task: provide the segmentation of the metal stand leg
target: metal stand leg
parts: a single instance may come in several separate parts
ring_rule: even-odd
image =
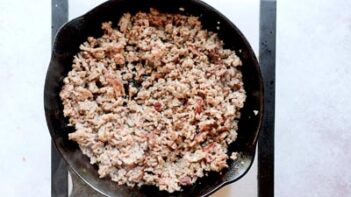
[[[67,168],[65,163],[57,151],[52,141],[51,154],[51,196],[54,197],[67,197],[68,195],[68,175]]]
[[[57,151],[52,141],[51,150],[51,197],[68,197],[68,173],[67,168],[65,163]],[[64,24],[68,19],[68,0],[52,0],[52,44],[55,37],[56,33],[60,26]]]
[[[259,58],[264,82],[265,100],[264,107],[264,119],[258,142],[258,197],[274,197],[274,126],[275,104],[275,54],[276,32],[276,0],[261,0],[260,9],[260,39]]]

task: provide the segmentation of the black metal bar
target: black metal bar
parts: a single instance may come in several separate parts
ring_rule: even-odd
[[[275,75],[276,41],[276,0],[261,0],[260,9],[260,36],[259,57],[264,83],[265,99],[265,103],[264,119],[262,129],[260,133],[258,144],[258,197],[274,197],[274,128],[275,106]]]
[[[65,163],[57,151],[52,141],[51,146],[51,197],[68,197],[68,173],[67,168]],[[51,25],[52,33],[52,45],[56,34],[58,30],[68,19],[68,0],[51,0],[52,6],[51,8],[52,12],[52,27]]]
[[[68,173],[66,165],[61,157],[57,151],[52,141],[51,154],[51,196],[54,197],[67,197],[68,195]]]

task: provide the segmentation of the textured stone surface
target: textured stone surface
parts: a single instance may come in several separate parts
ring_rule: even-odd
[[[0,141],[0,155],[1,159],[0,166],[0,180],[1,196],[50,196],[50,137],[47,129],[44,115],[43,98],[43,90],[46,71],[50,56],[51,32],[50,28],[51,16],[51,6],[50,1],[44,0],[39,0],[35,2],[26,0],[22,1],[18,0],[12,1],[0,1],[0,104],[0,130],[1,134]]]
[[[276,113],[276,196],[292,197],[297,196],[309,196],[324,197],[335,196],[346,197],[351,195],[351,171],[349,167],[351,162],[351,131],[351,93],[350,89],[351,73],[351,12],[347,9],[351,8],[351,1],[343,0],[330,1],[326,0],[315,1],[311,0],[297,0],[293,1],[278,1],[277,47],[277,70]]]

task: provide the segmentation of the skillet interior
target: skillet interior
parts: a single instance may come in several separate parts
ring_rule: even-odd
[[[110,0],[82,16],[73,20],[66,24],[59,30],[54,43],[51,59],[46,78],[44,94],[44,105],[48,127],[53,140],[57,148],[74,172],[79,176],[88,184],[105,195],[113,196],[196,196],[209,195],[221,187],[227,184],[235,181],[242,177],[249,169],[253,161],[254,157],[257,138],[261,124],[263,111],[263,90],[262,79],[257,60],[250,46],[245,38],[235,25],[213,8],[203,2],[196,0],[178,0],[174,1],[156,0]],[[183,191],[170,194],[166,192],[160,192],[155,186],[144,186],[140,188],[130,188],[126,186],[120,186],[106,178],[100,180],[95,166],[90,165],[88,158],[82,154],[76,142],[68,141],[68,133],[73,132],[74,128],[66,126],[68,121],[63,115],[63,107],[59,95],[63,83],[63,79],[71,69],[73,57],[79,50],[79,45],[85,41],[88,36],[101,36],[103,32],[100,27],[102,22],[107,21],[113,21],[114,25],[118,21],[122,14],[126,12],[135,13],[139,11],[149,11],[150,6],[163,12],[178,13],[189,15],[199,16],[204,28],[218,33],[219,37],[226,43],[224,47],[237,51],[239,56],[243,62],[242,70],[244,83],[244,87],[247,93],[247,98],[244,108],[241,110],[242,116],[239,122],[238,139],[229,146],[229,154],[233,151],[238,151],[240,155],[239,159],[235,162],[229,161],[229,168],[222,171],[222,173],[210,173],[209,176],[199,179],[194,185],[185,187]],[[253,110],[258,110],[259,114],[255,116]],[[185,8],[184,12],[180,11],[179,7]],[[221,30],[216,30],[218,25]],[[219,20],[220,25],[216,24]]]

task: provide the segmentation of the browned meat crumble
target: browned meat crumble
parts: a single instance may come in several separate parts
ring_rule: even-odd
[[[191,184],[210,171],[220,171],[227,166],[227,146],[236,139],[237,124],[246,96],[243,86],[242,75],[239,69],[242,63],[233,50],[223,49],[223,43],[215,33],[203,29],[198,17],[159,13],[157,10],[151,9],[150,13],[140,12],[134,15],[125,12],[115,29],[110,21],[102,24],[104,34],[99,38],[89,37],[80,47],[80,51],[74,58],[72,69],[64,80],[64,85],[60,94],[64,107],[64,115],[69,118],[69,124],[75,127],[76,131],[69,134],[69,139],[76,141],[84,154],[90,158],[91,163],[97,165],[100,177],[109,177],[119,184],[127,184],[128,186],[155,185],[161,190],[172,192],[181,190],[181,186]],[[230,156],[236,160],[236,153]]]

